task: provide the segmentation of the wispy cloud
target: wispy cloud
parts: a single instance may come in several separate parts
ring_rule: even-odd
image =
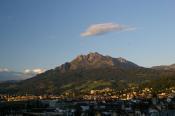
[[[31,73],[38,74],[45,72],[45,69],[37,68],[35,69],[26,69],[25,68],[24,73],[27,74]]]
[[[114,31],[132,31],[136,29],[137,28],[135,28],[128,26],[120,24],[114,23],[103,23],[99,24],[94,24],[89,26],[85,32],[81,33],[81,36],[92,36],[99,35]]]

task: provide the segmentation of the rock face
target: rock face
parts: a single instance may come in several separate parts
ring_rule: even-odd
[[[80,55],[78,56],[73,60],[69,63],[66,63],[60,66],[59,69],[64,72],[69,70],[84,69],[92,69],[97,68],[112,67],[125,68],[129,69],[131,68],[135,68],[139,67],[139,66],[131,62],[126,60],[126,59],[119,57],[121,58],[113,58],[109,56],[104,56],[96,52],[94,53],[90,53],[86,55]]]

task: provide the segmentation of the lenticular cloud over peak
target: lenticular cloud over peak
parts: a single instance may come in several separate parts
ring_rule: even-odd
[[[91,25],[87,28],[85,32],[81,33],[81,36],[92,36],[99,35],[114,31],[128,31],[135,30],[135,28],[128,26],[116,23],[101,23],[99,24],[95,24]]]

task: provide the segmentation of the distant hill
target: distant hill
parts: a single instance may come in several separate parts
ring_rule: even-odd
[[[71,61],[64,64],[53,69],[47,71],[43,73],[37,75],[32,78],[27,79],[16,83],[6,83],[0,84],[0,93],[6,93],[6,92],[10,93],[27,94],[25,93],[34,94],[64,94],[62,93],[73,91],[78,93],[81,92],[81,93],[89,91],[92,89],[112,88],[117,90],[121,90],[125,88],[130,87],[130,85],[136,85],[142,87],[164,88],[172,86],[175,82],[175,72],[167,70],[157,70],[150,68],[146,68],[139,66],[136,64],[123,58],[113,58],[109,56],[105,56],[95,52],[96,53],[90,53],[86,55],[80,55]]]
[[[161,70],[174,70],[175,72],[175,64],[171,64],[173,65],[166,65],[156,66],[152,67],[152,69]]]
[[[36,75],[31,73],[30,74],[28,73],[17,72],[11,71],[0,71],[0,82],[6,81],[10,81],[13,80],[11,81],[16,80],[22,80],[33,77],[34,76]]]

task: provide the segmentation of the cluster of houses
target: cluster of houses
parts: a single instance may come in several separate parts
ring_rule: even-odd
[[[93,90],[88,91],[90,92],[84,93],[80,96],[76,96],[74,93],[72,96],[72,92],[65,92],[64,94],[60,95],[45,95],[39,96],[27,94],[25,95],[0,95],[0,101],[4,100],[7,101],[21,101],[32,100],[41,99],[39,100],[46,99],[71,99],[71,98],[75,99],[92,100],[111,100],[109,99],[118,100],[129,100],[135,98],[145,99],[149,99],[152,98],[153,92],[152,88],[145,88],[141,90],[133,90],[136,88],[127,88],[123,90],[119,91],[114,90],[109,88],[103,88],[105,89]],[[175,88],[170,88],[165,91],[161,91],[157,93],[156,92],[157,97],[161,99],[165,98],[174,97],[175,95]]]
[[[142,90],[136,91],[131,89],[127,89],[120,91],[116,91],[112,89],[108,88],[104,88],[106,89],[94,90],[92,90],[88,93],[90,94],[85,94],[83,97],[84,100],[100,100],[98,101],[105,100],[129,100],[137,98],[138,99],[151,99],[155,93],[153,93],[153,89],[151,88],[145,88]],[[175,96],[175,90],[170,88],[170,89],[165,91],[161,91],[157,93],[156,92],[156,96],[160,99],[171,98]]]

